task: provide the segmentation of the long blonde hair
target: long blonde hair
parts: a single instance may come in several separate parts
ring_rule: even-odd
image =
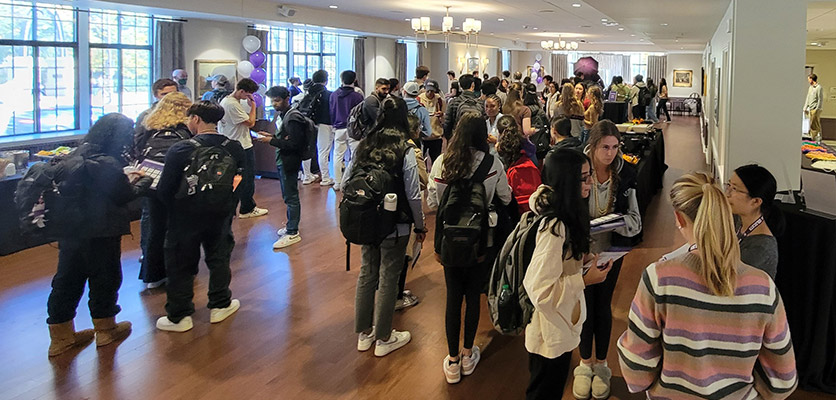
[[[181,123],[185,124],[189,120],[186,113],[192,103],[184,93],[177,92],[173,92],[166,95],[159,101],[151,112],[146,117],[143,122],[144,127],[149,130],[159,130],[164,128],[173,127]]]
[[[700,273],[706,285],[713,294],[720,296],[733,296],[736,285],[736,267],[740,259],[740,249],[735,231],[732,210],[723,190],[709,173],[695,172],[683,176],[676,180],[670,194],[672,204],[675,210],[693,221],[693,229],[694,239],[699,250],[700,266]]]
[[[564,113],[569,116],[574,115],[583,115],[584,111],[583,104],[575,97],[574,90],[574,85],[567,83],[563,85],[558,104],[558,109],[562,108]]]
[[[602,93],[601,89],[597,86],[593,86],[587,90],[587,94],[591,101],[590,108],[594,108],[594,109],[600,117],[603,113]]]
[[[510,115],[515,116],[518,109],[524,106],[521,96],[521,91],[518,87],[518,85],[514,85],[509,89],[507,93],[507,97],[505,103],[502,107],[502,113],[505,115]]]

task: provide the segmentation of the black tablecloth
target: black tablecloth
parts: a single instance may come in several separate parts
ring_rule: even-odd
[[[604,109],[603,116],[599,119],[607,119],[617,124],[624,123],[627,121],[627,102],[604,102]]]
[[[793,342],[801,389],[836,394],[836,217],[801,211],[799,206],[779,203],[778,207],[783,211],[787,223],[785,233],[778,238],[779,259],[776,283],[784,302]]]
[[[664,137],[661,131],[658,131],[655,138],[640,157],[639,163],[634,166],[636,169],[636,195],[642,220],[644,220],[647,209],[654,196],[656,196],[663,186],[663,176],[668,167],[665,162],[665,148]],[[629,245],[634,246],[641,242],[644,233],[640,233],[631,239]]]

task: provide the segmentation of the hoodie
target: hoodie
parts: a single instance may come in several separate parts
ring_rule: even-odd
[[[421,123],[421,137],[426,138],[432,136],[432,128],[428,110],[414,97],[404,96],[403,98],[407,106],[408,112],[418,117],[418,118]]]
[[[313,108],[313,120],[316,125],[324,124],[325,125],[332,125],[330,110],[330,105],[329,105],[331,93],[322,83],[313,83],[306,96],[314,96]]]
[[[332,123],[334,129],[346,129],[348,124],[350,111],[359,103],[363,102],[364,98],[362,94],[357,92],[353,86],[342,86],[331,94],[329,100],[330,116]]]
[[[638,95],[640,91],[641,88],[645,88],[646,87],[646,83],[642,81],[635,84],[632,88],[629,96],[631,103],[632,106],[637,106],[638,104]]]

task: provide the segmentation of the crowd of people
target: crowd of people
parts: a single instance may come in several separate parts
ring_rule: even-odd
[[[600,253],[631,246],[643,227],[636,195],[636,169],[622,158],[621,137],[614,123],[602,118],[605,97],[633,103],[632,115],[654,120],[658,109],[666,112],[667,86],[637,75],[631,88],[617,76],[609,87],[577,77],[557,82],[547,75],[543,92],[520,73],[492,77],[448,72],[449,92],[444,94],[428,68],[421,65],[408,83],[380,77],[367,97],[359,87],[354,71],[342,71],[338,91],[327,90],[328,73],[320,69],[306,82],[291,77],[290,86],[275,86],[266,91],[275,112],[275,134],[255,130],[257,110],[253,97],[259,85],[245,77],[232,90],[226,77],[211,77],[213,93],[194,103],[183,91],[182,74],[153,83],[153,94],[158,101],[135,122],[119,114],[107,114],[94,124],[76,153],[95,166],[83,194],[94,207],[85,208],[94,222],[85,229],[59,238],[59,262],[48,304],[51,357],[95,340],[102,347],[129,336],[130,322],[116,322],[118,289],[122,283],[120,237],[130,231],[127,202],[143,197],[141,278],[151,289],[164,286],[168,302],[155,327],[163,331],[184,332],[193,328],[193,284],[202,250],[210,274],[208,292],[211,324],[222,322],[242,306],[230,291],[233,219],[262,217],[268,210],[256,206],[254,140],[277,148],[277,170],[288,219],[273,247],[279,250],[301,241],[299,183],[329,186],[351,200],[383,181],[384,199],[359,213],[350,202],[340,203],[341,223],[359,215],[380,218],[381,226],[361,233],[376,237],[362,243],[362,261],[356,287],[355,318],[358,351],[373,350],[380,358],[410,343],[411,332],[392,328],[395,311],[420,304],[420,296],[405,288],[407,272],[430,228],[435,230],[433,249],[446,281],[445,329],[448,349],[442,363],[443,376],[451,385],[476,372],[482,353],[474,342],[479,323],[482,298],[498,254],[513,227],[525,216],[537,216],[534,250],[525,260],[523,286],[534,312],[524,334],[531,378],[525,391],[527,399],[560,398],[571,370],[571,355],[577,347],[581,360],[573,372],[572,391],[576,399],[604,399],[610,396],[612,372],[607,363],[612,326],[612,300],[624,258],[599,261]],[[786,399],[796,386],[795,361],[783,303],[773,281],[777,271],[777,240],[784,222],[771,205],[777,189],[773,175],[758,165],[738,167],[723,189],[709,174],[694,172],[678,178],[669,194],[677,226],[687,244],[650,265],[644,272],[629,312],[629,326],[617,342],[621,370],[630,392],[646,391],[649,398]],[[94,330],[75,331],[73,322],[84,286],[88,284]],[[164,165],[158,182],[128,166],[132,160],[154,160]],[[624,218],[616,229],[593,232],[589,221],[615,213]],[[436,214],[434,228],[425,223],[424,204]]]

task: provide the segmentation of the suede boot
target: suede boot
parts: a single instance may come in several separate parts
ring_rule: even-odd
[[[127,321],[116,323],[114,316],[109,318],[93,319],[94,329],[95,327],[97,346],[101,347],[125,338],[129,336],[131,332],[131,323]]]
[[[49,347],[48,354],[51,357],[59,355],[76,346],[82,346],[90,343],[94,336],[94,331],[90,329],[86,329],[78,332],[74,330],[74,321],[72,320],[58,324],[48,324],[51,342]]]

